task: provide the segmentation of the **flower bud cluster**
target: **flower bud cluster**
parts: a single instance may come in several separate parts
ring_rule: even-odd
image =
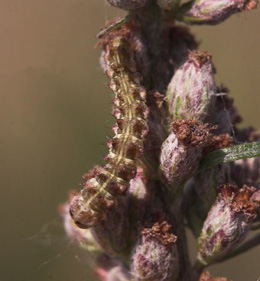
[[[215,86],[215,71],[210,53],[198,51],[198,44],[187,27],[175,24],[175,19],[192,24],[218,24],[235,13],[256,8],[257,0],[201,0],[191,1],[169,0],[106,0],[112,6],[129,11],[128,15],[118,21],[114,21],[99,33],[98,38],[102,38],[100,43],[103,47],[101,66],[111,80],[109,86],[115,95],[113,114],[117,121],[113,128],[115,135],[108,143],[110,153],[105,157],[106,165],[94,167],[92,171],[84,175],[85,182],[82,191],[71,199],[71,204],[64,204],[60,208],[65,230],[70,239],[92,252],[99,253],[96,270],[98,277],[103,281],[228,281],[221,277],[215,278],[207,272],[201,274],[205,267],[234,255],[247,247],[247,242],[237,249],[250,230],[257,229],[260,218],[260,157],[249,159],[240,159],[259,155],[259,144],[235,146],[236,142],[260,142],[260,134],[251,128],[240,129],[235,126],[242,120],[231,98],[227,96],[228,89]],[[198,255],[194,266],[190,265],[185,234],[186,226],[190,227],[198,241]],[[173,226],[175,236],[166,220]]]

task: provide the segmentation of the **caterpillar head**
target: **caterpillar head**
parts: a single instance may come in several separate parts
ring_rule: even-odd
[[[74,197],[70,203],[70,209],[69,211],[71,216],[75,223],[79,228],[86,229],[91,227],[99,223],[100,219],[100,217],[99,213],[95,212],[83,198],[82,194],[82,190],[78,195],[74,196]]]

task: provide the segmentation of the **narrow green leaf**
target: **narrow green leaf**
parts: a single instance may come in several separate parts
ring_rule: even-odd
[[[247,143],[239,145],[234,145],[234,146],[218,150],[208,154],[201,159],[198,171],[200,172],[201,171],[208,168],[213,167],[220,164],[230,162],[237,160],[246,158],[250,158],[258,156],[260,156],[260,142],[254,142],[252,143]]]

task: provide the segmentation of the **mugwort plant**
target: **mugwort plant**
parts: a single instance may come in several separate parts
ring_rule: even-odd
[[[242,120],[232,99],[228,96],[228,88],[217,86],[214,79],[215,70],[210,53],[198,51],[198,44],[186,25],[219,24],[235,13],[255,9],[257,5],[256,0],[200,0],[184,2],[177,0],[107,0],[111,5],[129,11],[125,18],[112,20],[98,35],[99,41],[97,45],[101,48],[101,65],[110,80],[109,86],[114,95],[112,112],[117,122],[112,128],[114,135],[107,143],[110,152],[104,157],[105,165],[95,167],[85,175],[82,191],[70,196],[70,203],[63,204],[60,209],[67,235],[81,246],[96,254],[96,272],[100,279],[106,281],[125,280],[225,281],[227,278],[214,278],[205,269],[215,263],[221,262],[244,252],[260,243],[260,234],[245,242],[250,231],[260,228],[260,186],[259,182],[260,168],[260,133],[251,127],[242,129],[236,126]],[[189,227],[198,243],[197,259],[193,265],[189,259],[185,232]]]

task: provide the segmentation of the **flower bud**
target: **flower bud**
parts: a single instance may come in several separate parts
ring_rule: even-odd
[[[173,119],[194,119],[204,121],[211,112],[215,102],[215,98],[216,88],[214,80],[214,72],[210,54],[206,52],[198,52],[194,51],[189,54],[189,58],[175,73],[168,87],[167,93],[167,97],[170,113]]]
[[[126,10],[131,10],[139,8],[145,6],[147,0],[107,0],[108,3],[113,6],[116,7]]]
[[[156,222],[152,228],[147,228],[143,229],[141,233],[141,237],[133,253],[131,261],[131,271],[134,280],[165,280],[176,280],[178,273],[178,256],[177,247],[176,243],[177,237],[169,233],[170,227],[166,222],[160,224]]]
[[[234,185],[220,185],[220,192],[216,201],[212,207],[203,225],[202,231],[198,241],[199,251],[197,261],[205,265],[218,261],[237,246],[244,240],[253,220],[256,216],[256,210],[259,205],[250,198],[256,189],[245,186],[241,189]]]
[[[63,223],[65,231],[68,237],[73,241],[77,243],[83,248],[84,248],[93,253],[93,252],[97,252],[101,251],[101,249],[94,239],[89,229],[84,229],[78,228],[71,217],[69,213],[70,205],[69,203],[66,203],[59,206],[59,211],[63,219]]]
[[[208,125],[203,125],[199,122],[194,120],[177,120],[172,123],[173,132],[169,136],[165,141],[162,146],[160,160],[160,168],[162,177],[170,187],[177,185],[185,181],[191,177],[199,165],[199,161],[202,155],[203,148],[207,145],[210,140],[212,136],[209,132]]]
[[[196,24],[209,24],[213,25],[221,23],[223,21],[233,14],[246,10],[251,10],[257,7],[257,0],[198,0],[192,5],[191,9],[186,12],[184,19],[187,23]]]

